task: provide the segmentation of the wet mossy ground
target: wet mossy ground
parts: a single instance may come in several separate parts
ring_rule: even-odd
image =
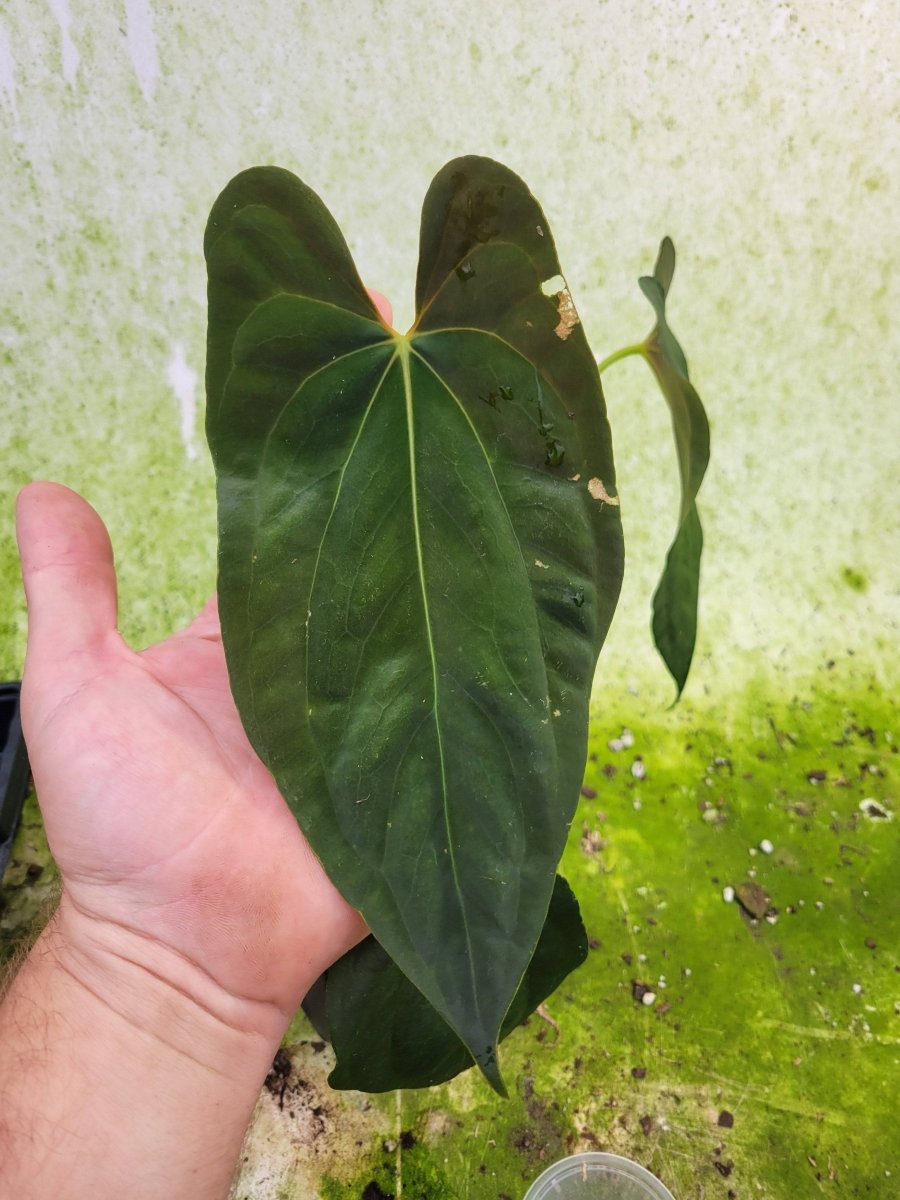
[[[894,1111],[900,1080],[897,872],[899,823],[895,818],[900,759],[892,698],[884,687],[856,673],[851,694],[840,695],[843,679],[823,669],[821,680],[778,700],[760,686],[717,717],[709,706],[648,711],[631,695],[615,714],[594,713],[586,778],[562,867],[581,903],[591,947],[587,963],[503,1047],[503,1064],[512,1099],[501,1102],[472,1071],[440,1089],[370,1097],[327,1089],[330,1052],[299,1017],[289,1031],[285,1057],[262,1094],[234,1194],[237,1200],[518,1200],[542,1169],[566,1153],[601,1148],[634,1158],[656,1172],[679,1200],[892,1197],[900,1177]],[[39,908],[53,879],[31,805],[14,847],[2,917],[5,940],[27,929],[29,889]]]

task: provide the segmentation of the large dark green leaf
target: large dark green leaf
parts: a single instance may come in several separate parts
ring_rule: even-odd
[[[671,412],[681,483],[681,501],[677,532],[668,553],[665,568],[653,600],[653,633],[655,642],[676,684],[680,696],[689,672],[696,640],[700,562],[703,543],[702,529],[696,505],[696,497],[708,464],[710,447],[709,425],[702,402],[689,380],[686,358],[666,320],[666,301],[674,273],[675,253],[671,239],[665,238],[662,242],[653,275],[639,279],[639,285],[656,312],[657,325],[641,348],[657,379]]]
[[[332,1087],[377,1092],[393,1089],[427,1087],[447,1080],[473,1065],[473,1058],[456,1035],[371,936],[337,962],[325,976],[325,1000],[328,1033],[338,1061],[328,1080]],[[546,922],[531,961],[501,1027],[500,1039],[512,1032],[587,957],[587,938],[574,895],[563,877],[557,876]]]
[[[520,178],[490,159],[463,158],[446,165],[430,187],[423,210],[415,325],[403,336],[380,322],[333,219],[311,190],[284,170],[257,167],[233,179],[213,207],[205,240],[209,273],[208,434],[218,478],[220,614],[232,688],[248,734],[338,888],[363,913],[379,943],[457,1034],[495,1087],[503,1089],[495,1053],[499,1031],[543,926],[584,767],[589,697],[596,659],[617,599],[622,571],[621,531],[609,432],[596,368],[561,273],[546,218]]]

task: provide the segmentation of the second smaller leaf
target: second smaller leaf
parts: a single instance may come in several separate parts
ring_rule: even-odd
[[[657,324],[640,349],[651,367],[671,412],[681,483],[681,500],[678,527],[668,553],[664,571],[653,599],[653,634],[655,643],[681,694],[689,672],[696,640],[700,562],[704,537],[695,500],[709,462],[710,438],[708,419],[701,400],[689,379],[686,358],[666,319],[666,301],[674,274],[675,252],[673,244],[667,236],[662,242],[653,275],[639,279],[639,285],[656,313]]]

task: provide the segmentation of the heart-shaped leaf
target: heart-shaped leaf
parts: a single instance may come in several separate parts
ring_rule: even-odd
[[[503,1089],[495,1052],[500,1028],[538,943],[584,768],[591,678],[621,585],[622,541],[610,438],[597,372],[539,206],[517,175],[486,158],[463,158],[440,170],[424,201],[414,326],[403,336],[379,320],[333,218],[310,189],[280,168],[255,168],[236,177],[213,206],[205,241],[209,273],[208,434],[219,484],[219,609],[232,688],[248,734],[339,890],[363,913],[380,945],[457,1034],[495,1088]]]
[[[666,319],[666,301],[674,273],[675,251],[670,238],[663,238],[653,275],[639,279],[639,285],[656,312],[657,324],[641,348],[657,379],[671,412],[681,483],[681,502],[677,532],[667,555],[666,565],[653,600],[653,634],[656,645],[675,681],[680,696],[689,672],[696,640],[700,564],[703,542],[702,529],[696,505],[696,497],[705,473],[710,454],[710,430],[704,407],[689,379],[686,358]]]
[[[371,936],[348,953],[326,973],[324,998],[328,1033],[338,1061],[328,1080],[333,1088],[380,1092],[397,1088],[421,1088],[444,1082],[473,1065],[472,1057],[458,1037]],[[587,958],[587,938],[574,895],[563,877],[557,876],[546,922],[529,966],[503,1021],[500,1037],[505,1038]]]

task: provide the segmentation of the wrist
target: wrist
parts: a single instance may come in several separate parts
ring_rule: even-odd
[[[0,1007],[0,1193],[24,1200],[84,1200],[98,1196],[127,1195],[133,1200],[224,1200],[254,1106],[283,1032],[284,1016],[269,1005],[247,1004],[226,994],[189,962],[173,963],[169,952],[114,926],[86,923],[65,899],[13,982]]]
[[[234,995],[189,957],[136,930],[79,911],[64,891],[58,910],[41,937],[41,947],[55,968],[65,973],[114,1023],[151,1052],[167,1052],[224,1075],[266,1073],[292,1015],[272,1003]]]

